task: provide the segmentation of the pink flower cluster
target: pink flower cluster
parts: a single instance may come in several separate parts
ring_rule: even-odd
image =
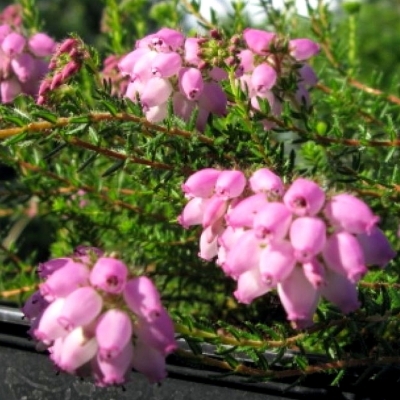
[[[73,38],[67,38],[58,46],[51,59],[49,65],[49,69],[52,73],[42,81],[39,89],[37,103],[41,105],[45,103],[50,92],[56,89],[68,81],[72,77],[79,72],[82,67],[83,62],[85,58],[88,58],[88,54],[81,40]]]
[[[161,304],[160,295],[151,280],[145,276],[131,277],[125,264],[116,258],[104,255],[100,250],[95,248],[79,247],[72,257],[54,259],[40,265],[39,270],[40,277],[45,280],[27,301],[23,308],[24,315],[31,321],[30,334],[49,350],[51,358],[58,368],[69,373],[83,375],[92,374],[99,386],[119,384],[125,382],[132,368],[146,375],[150,382],[158,382],[166,377],[165,357],[176,349],[173,323],[166,310]]]
[[[56,44],[53,39],[44,33],[37,33],[30,37],[27,37],[21,33],[19,29],[6,24],[0,25],[0,94],[2,103],[8,103],[14,100],[18,94],[23,93],[35,96],[37,95],[40,81],[48,71],[48,57],[52,54],[55,49]]]
[[[152,122],[159,122],[166,118],[168,101],[172,97],[173,110],[176,115],[184,120],[189,120],[196,106],[198,107],[198,114],[196,126],[199,131],[204,130],[208,117],[211,113],[220,116],[226,115],[227,97],[219,83],[223,79],[227,78],[226,72],[219,68],[205,68],[204,62],[198,56],[200,38],[186,38],[180,31],[164,28],[137,41],[135,49],[123,58],[119,63],[119,68],[122,74],[130,77],[131,81],[127,88],[125,96],[135,102],[139,100],[147,119]]]
[[[181,187],[189,201],[177,221],[185,228],[194,225],[202,225],[203,229],[200,240],[200,257],[208,261],[217,256],[217,264],[221,266],[225,274],[237,281],[237,288],[234,294],[238,301],[247,304],[273,289],[277,291],[288,318],[296,328],[305,328],[312,324],[313,316],[321,296],[336,305],[345,313],[355,311],[359,306],[356,284],[367,271],[367,265],[385,266],[395,255],[385,235],[377,226],[379,219],[363,201],[348,193],[327,196],[322,187],[310,179],[298,178],[287,189],[280,177],[264,167],[253,173],[249,179],[239,170],[221,170],[206,168],[191,175]]]
[[[296,89],[294,95],[288,98],[298,107],[304,104],[309,108],[310,100],[308,89],[317,83],[317,77],[311,66],[306,61],[317,54],[320,49],[318,44],[309,39],[303,38],[290,40],[288,43],[276,34],[271,32],[248,28],[243,31],[244,49],[236,45],[238,40],[233,40],[233,48],[236,58],[232,57],[231,64],[237,65],[236,74],[242,89],[248,93],[252,107],[260,112],[259,98],[267,100],[272,115],[276,117],[282,113],[282,101],[289,95],[278,84],[280,79],[294,80]],[[263,124],[267,130],[275,125],[266,119]]]

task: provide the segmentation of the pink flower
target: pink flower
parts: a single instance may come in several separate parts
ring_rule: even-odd
[[[102,257],[98,259],[90,273],[90,282],[94,287],[99,288],[108,293],[121,293],[124,289],[127,278],[128,272],[127,268],[123,262],[114,258]]]
[[[246,185],[246,179],[244,175],[241,171],[236,170],[232,171],[228,170],[223,170],[220,174],[217,179],[215,186],[215,191],[216,195],[226,200],[237,197],[241,195]]]
[[[304,274],[303,270],[299,267],[295,267],[287,278],[278,284],[278,293],[282,304],[286,311],[288,320],[291,321],[296,329],[303,329],[313,325],[313,315],[316,309],[319,299],[319,293],[311,284]]]
[[[305,263],[312,261],[310,260],[320,253],[324,247],[326,240],[326,225],[322,219],[313,217],[301,217],[294,220],[290,228],[290,240],[293,247],[295,256],[298,262]]]
[[[95,334],[99,348],[99,358],[102,360],[109,361],[119,356],[121,352],[130,343],[132,334],[132,323],[127,313],[118,309],[110,309],[101,315],[96,326]]]
[[[21,34],[14,32],[10,32],[4,39],[1,44],[1,48],[6,55],[9,56],[14,56],[19,54],[22,53],[26,43],[26,39]]]
[[[164,78],[168,78],[173,76],[177,74],[181,68],[182,64],[182,60],[180,55],[174,51],[169,53],[159,53],[153,58],[151,66],[151,70],[153,75],[157,77]]]
[[[28,45],[31,52],[37,57],[47,57],[52,55],[56,48],[56,42],[50,37],[44,33],[37,33],[29,38]]]
[[[124,300],[132,311],[137,315],[149,321],[152,321],[160,315],[162,308],[159,292],[150,279],[144,276],[140,276],[129,280],[126,284],[123,294]]]
[[[274,68],[267,64],[264,63],[257,66],[253,71],[251,77],[251,83],[256,92],[256,95],[261,94],[261,95],[272,88],[275,84],[277,79],[277,74]]]
[[[260,272],[258,268],[254,268],[244,272],[238,277],[237,284],[237,288],[234,294],[235,297],[240,303],[249,304],[256,298],[261,296],[265,294],[271,290],[271,286],[267,283],[262,280]]]
[[[295,59],[299,61],[303,61],[308,59],[319,53],[320,49],[320,46],[312,40],[305,38],[298,39],[290,40],[289,45],[290,49],[290,53]]]
[[[383,268],[388,263],[396,256],[396,254],[387,238],[384,234],[378,227],[374,226],[371,230],[369,234],[363,233],[356,235],[357,239],[360,244],[364,254],[365,260],[366,265],[375,265],[379,266]]]
[[[359,243],[355,237],[346,231],[340,231],[331,235],[328,239],[322,253],[325,262],[328,267],[335,272],[346,276],[350,282],[355,283],[361,279],[366,274],[367,270],[362,249]]]
[[[276,36],[276,34],[271,32],[266,32],[266,31],[249,28],[246,28],[243,33],[244,40],[249,48],[251,50],[257,54],[262,55],[268,55],[270,45]]]
[[[296,260],[295,260],[293,248],[289,242],[285,241],[278,242],[275,242],[270,244],[262,251],[260,259],[260,265],[261,279],[272,288],[277,286],[276,285],[280,282],[286,279],[291,273],[295,265]]]
[[[253,192],[256,193],[265,192],[266,194],[279,195],[279,196],[283,195],[284,190],[284,186],[281,178],[270,170],[266,168],[261,168],[253,173],[249,180],[250,186]]]
[[[188,100],[198,100],[203,91],[204,87],[204,83],[202,75],[200,70],[196,68],[182,68],[179,73],[179,87],[181,92],[185,95]]]
[[[325,275],[326,275],[324,266],[319,262],[317,258],[314,258],[307,262],[302,264],[303,271],[305,276],[314,288],[317,289],[325,285],[326,281]]]
[[[310,180],[302,178],[297,178],[288,189],[283,197],[283,201],[288,208],[295,214],[299,216],[307,216],[305,215],[314,216],[321,210],[325,200],[325,194],[318,184]]]
[[[379,222],[379,217],[373,214],[373,213],[366,203],[352,195],[344,193],[332,197],[325,207],[324,212],[330,223],[334,226],[345,230],[351,233],[356,234],[366,233],[369,234],[374,226]]]
[[[197,197],[206,198],[210,197],[213,193],[216,182],[221,172],[221,171],[211,168],[206,168],[196,172],[189,177],[181,187],[187,197]]]
[[[193,225],[198,225],[202,224],[203,217],[205,209],[210,199],[204,199],[200,197],[191,198],[184,208],[182,212],[178,218],[178,222],[186,229]]]

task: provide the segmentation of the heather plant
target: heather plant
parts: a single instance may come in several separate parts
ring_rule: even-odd
[[[20,0],[17,7],[3,10],[0,29],[1,97],[0,130],[2,171],[10,173],[0,183],[1,296],[20,302],[38,349],[48,351],[56,369],[93,379],[99,386],[123,384],[134,368],[154,383],[166,378],[168,354],[227,373],[237,373],[252,381],[291,378],[294,384],[313,374],[325,373],[332,385],[346,384],[345,371],[357,368],[360,382],[378,378],[400,362],[397,334],[399,327],[399,197],[398,150],[399,96],[395,70],[381,88],[378,71],[364,71],[357,31],[364,3],[348,3],[331,10],[323,0],[314,9],[308,4],[308,17],[298,17],[292,1],[286,1],[283,9],[275,9],[270,1],[260,0],[256,7],[264,22],[252,22],[244,1],[233,1],[231,12],[219,19],[214,12],[209,19],[202,15],[197,1],[158,2],[149,9],[148,2],[104,1],[99,47],[94,47],[80,37],[80,32],[67,33],[56,41],[42,23],[34,0]],[[203,354],[203,343],[215,344],[215,355]],[[178,349],[177,336],[189,345]],[[243,353],[253,360],[252,366],[243,361]],[[188,27],[188,15],[198,24]],[[323,356],[311,362],[310,353]],[[271,351],[272,361],[266,360],[265,351]],[[34,90],[23,90],[28,82]]]

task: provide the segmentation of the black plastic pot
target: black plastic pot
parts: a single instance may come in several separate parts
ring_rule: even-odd
[[[220,371],[196,368],[181,363],[182,359],[172,356],[168,360],[168,378],[160,385],[150,385],[144,376],[133,372],[130,381],[123,387],[98,388],[89,380],[63,374],[58,374],[47,355],[36,351],[34,342],[27,337],[28,324],[22,318],[22,314],[18,309],[7,306],[0,306],[0,375],[3,379],[0,388],[0,400],[117,400],[121,399],[138,400],[246,400],[281,400],[285,399],[364,400],[371,399],[382,400],[399,398],[399,385],[396,380],[383,384],[378,381],[373,384],[342,388],[329,386],[323,375],[316,375],[306,380],[306,384],[301,386],[292,386],[290,382],[245,383],[243,377],[233,376],[223,376]],[[203,348],[203,353],[213,356],[215,348],[206,344]],[[186,343],[182,340],[178,342],[182,348],[186,348]],[[273,355],[266,354],[267,359]],[[291,357],[290,353],[285,357]]]

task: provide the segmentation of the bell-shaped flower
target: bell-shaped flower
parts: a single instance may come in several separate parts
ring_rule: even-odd
[[[97,342],[95,338],[88,338],[85,334],[82,327],[78,327],[68,334],[64,339],[62,345],[60,357],[57,365],[63,370],[70,373],[73,373],[80,367],[91,360],[96,355],[98,348]]]
[[[122,75],[125,76],[131,76],[132,73],[133,75],[133,69],[137,61],[143,56],[144,56],[151,51],[150,50],[146,48],[138,48],[124,56],[118,63],[118,68]]]
[[[218,252],[218,237],[210,233],[210,229],[211,231],[212,229],[211,225],[204,230],[203,231],[200,237],[200,251],[198,255],[201,258],[205,260],[209,261],[216,256],[217,256]]]
[[[217,82],[228,79],[228,74],[225,69],[217,67],[212,67],[208,72],[208,76],[212,79]]]
[[[162,121],[167,117],[168,113],[168,103],[166,102],[159,105],[153,107],[147,108],[144,109],[146,118],[149,122],[154,123],[158,123]]]
[[[53,259],[43,263],[40,263],[37,270],[38,270],[39,277],[43,279],[48,277],[55,271],[61,268],[67,264],[71,259],[72,258],[68,258],[64,257],[66,258],[59,258]]]
[[[9,24],[4,24],[0,25],[0,46],[2,42],[12,31],[11,28]]]
[[[11,61],[11,65],[14,72],[20,82],[24,83],[33,78],[33,75],[35,71],[35,60],[30,54],[26,53],[22,53],[14,57]]]
[[[129,341],[118,355],[110,359],[106,359],[100,356],[100,352],[92,361],[92,365],[97,385],[102,386],[123,384],[127,379],[127,375],[129,374],[132,367],[133,353],[133,344]]]
[[[36,291],[26,300],[21,310],[23,313],[25,318],[29,319],[30,320],[37,317],[47,308],[49,304],[40,293],[39,291]]]
[[[45,282],[39,285],[40,291],[41,293],[47,301],[52,301],[56,298],[67,296],[79,287],[87,284],[89,277],[89,269],[83,264],[70,259],[67,264],[53,272]]]
[[[166,102],[170,96],[173,90],[172,86],[169,80],[156,77],[153,77],[147,81],[144,88],[140,98],[142,104],[144,109],[154,107],[162,104]]]
[[[317,43],[309,39],[305,38],[296,39],[290,40],[289,44],[290,52],[291,56],[295,58],[298,61],[305,61],[319,53],[321,47]]]
[[[143,373],[146,376],[150,383],[157,383],[166,378],[167,374],[166,368],[165,355],[156,349],[148,345],[141,341],[137,340],[134,345],[132,363],[133,368],[139,372]]]
[[[129,280],[126,284],[123,294],[124,299],[129,308],[138,316],[149,321],[154,321],[160,314],[162,310],[162,306],[159,292],[151,280],[145,276],[141,276]]]
[[[361,246],[355,236],[354,236],[346,231],[340,231],[331,235],[328,239],[322,253],[326,265],[332,270],[347,277],[351,283],[355,283],[363,277],[367,271],[363,252]]]
[[[8,56],[13,57],[16,55],[21,54],[24,49],[26,42],[26,40],[24,36],[18,33],[14,32],[12,32],[5,37],[1,44],[1,50]]]
[[[52,302],[45,310],[41,316],[37,327],[34,331],[34,336],[39,340],[45,343],[45,344],[49,344],[57,338],[66,336],[68,333],[62,325],[58,321],[58,319],[61,314],[65,301],[63,297]]]
[[[101,315],[96,325],[95,334],[99,349],[99,358],[102,360],[109,361],[119,356],[122,351],[130,342],[132,334],[132,325],[131,320],[127,313],[118,309],[110,309]]]
[[[259,193],[264,192],[267,194],[282,196],[284,191],[284,186],[281,178],[270,170],[266,168],[261,168],[253,173],[249,180],[250,185],[251,189],[254,193]]]
[[[297,178],[288,189],[283,197],[283,201],[288,208],[295,214],[299,216],[307,216],[305,215],[313,216],[317,214],[321,209],[325,201],[325,194],[318,184],[310,180],[302,178]]]
[[[246,185],[246,179],[244,175],[241,171],[237,170],[223,170],[219,175],[215,185],[215,191],[216,195],[226,200],[238,197],[241,195]]]
[[[324,266],[319,262],[317,258],[314,258],[307,262],[302,264],[303,271],[305,276],[314,288],[317,289],[325,285],[326,281],[325,275],[326,275]]]
[[[189,177],[181,187],[186,197],[190,198],[195,197],[207,198],[211,196],[214,192],[215,184],[221,172],[222,171],[212,168],[206,168],[196,172]]]
[[[15,77],[5,80],[0,83],[0,92],[1,102],[4,103],[9,103],[11,102],[21,93],[22,89],[21,85],[17,79]]]
[[[202,93],[198,100],[199,108],[214,114],[218,116],[225,116],[226,114],[227,98],[226,94],[219,84],[215,82],[204,82],[204,85]]]
[[[71,331],[80,326],[86,325],[90,323],[100,314],[103,304],[102,297],[98,294],[96,290],[89,286],[85,286],[77,289],[67,296],[64,303],[63,308],[57,320],[60,325],[64,327],[67,331]]]
[[[296,260],[302,263],[306,263],[321,252],[324,247],[326,240],[326,227],[325,223],[322,219],[314,217],[301,217],[294,220],[290,228],[290,240],[293,247]]]
[[[232,227],[235,228],[245,227],[250,228],[252,227],[257,214],[267,203],[268,205],[268,199],[264,193],[260,193],[247,197],[240,201],[231,208],[225,217],[227,224]]]
[[[185,95],[187,99],[192,101],[198,99],[202,93],[204,88],[204,83],[201,71],[199,69],[190,67],[192,68],[182,68],[179,72],[179,87],[181,92]]]
[[[318,83],[318,78],[314,70],[310,65],[306,64],[304,64],[298,71],[301,79],[301,83],[308,86],[314,86]]]
[[[175,92],[173,95],[173,108],[174,114],[178,117],[179,117],[185,121],[189,121],[191,117],[196,106],[196,102],[188,100],[186,96],[179,92]]]
[[[126,266],[124,263],[117,259],[109,257],[100,257],[96,262],[90,273],[90,282],[93,287],[98,288],[108,293],[121,293],[123,290],[127,279],[128,271]]]
[[[254,268],[244,272],[238,277],[237,282],[237,288],[233,294],[238,301],[239,302],[245,304],[250,304],[254,299],[263,295],[271,290],[270,285],[262,281],[259,269],[258,268]]]
[[[268,32],[261,30],[249,28],[246,28],[243,33],[243,37],[246,43],[250,50],[251,50],[257,54],[262,55],[266,55],[269,53],[270,45],[276,36],[276,33]]]
[[[280,202],[269,202],[257,213],[257,218],[254,219],[253,229],[256,237],[261,240],[261,239],[266,243],[270,243],[284,239],[288,231],[292,221],[292,214],[284,204]]]
[[[223,198],[216,195],[210,198],[205,207],[202,221],[203,229],[213,225],[217,223],[217,221],[223,217],[227,209],[227,201]]]
[[[359,234],[356,237],[361,246],[364,256],[366,265],[376,265],[383,268],[396,256],[396,253],[393,249],[390,243],[384,233],[375,225],[371,230],[370,234],[365,233]]]
[[[260,268],[261,278],[263,282],[270,286],[270,288],[274,288],[280,282],[286,279],[291,273],[295,266],[296,260],[294,254],[293,248],[288,241],[282,241],[280,242],[275,242],[270,244],[261,252],[260,259]]]
[[[46,57],[51,56],[54,52],[56,48],[56,42],[50,37],[44,33],[37,33],[30,37],[28,42],[29,50],[37,57]]]
[[[263,63],[254,68],[251,77],[251,83],[257,94],[255,95],[262,94],[271,89],[275,85],[277,78],[277,74],[274,68],[267,63]]]
[[[182,47],[185,39],[184,35],[180,32],[176,30],[168,28],[161,28],[159,31],[152,35],[148,35],[153,37],[152,41],[157,51],[175,51]]]
[[[302,269],[303,268],[295,267],[287,278],[279,283],[277,289],[280,300],[287,314],[287,319],[292,322],[294,328],[299,329],[307,328],[313,324],[313,315],[317,307],[319,299],[319,292],[314,288],[306,277]]]
[[[346,314],[352,312],[356,310],[360,307],[360,303],[358,300],[358,293],[355,284],[342,274],[329,269],[326,272],[326,284],[320,288],[322,296],[329,301],[338,307],[342,312]]]
[[[261,250],[261,245],[260,240],[256,238],[253,230],[247,230],[237,239],[234,245],[227,254],[226,260],[223,265],[223,269],[226,274],[234,278],[238,277],[245,272],[258,266],[260,261]]]
[[[130,75],[132,81],[138,79],[145,83],[153,77],[152,71],[151,70],[151,66],[152,60],[156,57],[158,53],[154,51],[146,51],[142,56],[138,57],[132,68]]]
[[[210,199],[204,199],[200,197],[195,197],[191,199],[185,206],[182,212],[178,217],[178,223],[182,225],[186,229],[193,225],[198,225],[202,224],[203,217],[204,211],[209,200]]]
[[[199,43],[200,38],[188,38],[185,40],[184,47],[184,58],[187,63],[193,65],[197,67],[200,64],[201,60],[198,55],[200,50]]]
[[[345,230],[353,234],[370,233],[372,229],[379,221],[379,217],[375,215],[366,203],[354,196],[346,193],[344,193],[332,197],[327,203],[324,212],[330,223],[334,226]]]
[[[138,323],[134,327],[134,333],[140,342],[159,351],[161,354],[166,355],[171,353],[176,350],[177,346],[175,339],[174,325],[172,320],[165,309],[163,307],[158,318],[151,322],[139,319]]]
[[[242,76],[244,74],[249,73],[253,71],[255,67],[254,62],[254,52],[248,49],[243,49],[245,50],[241,50],[238,54],[238,57],[240,61],[239,67],[240,71],[239,70],[237,78],[238,77]]]
[[[234,228],[230,226],[227,226],[225,230],[219,235],[218,240],[218,244],[228,250],[232,248],[236,243],[236,241],[245,233],[244,229],[238,228]]]
[[[174,52],[168,53],[158,53],[153,59],[151,65],[151,71],[154,76],[162,78],[168,78],[173,76],[177,74],[181,68],[182,64],[182,58],[178,53]]]

